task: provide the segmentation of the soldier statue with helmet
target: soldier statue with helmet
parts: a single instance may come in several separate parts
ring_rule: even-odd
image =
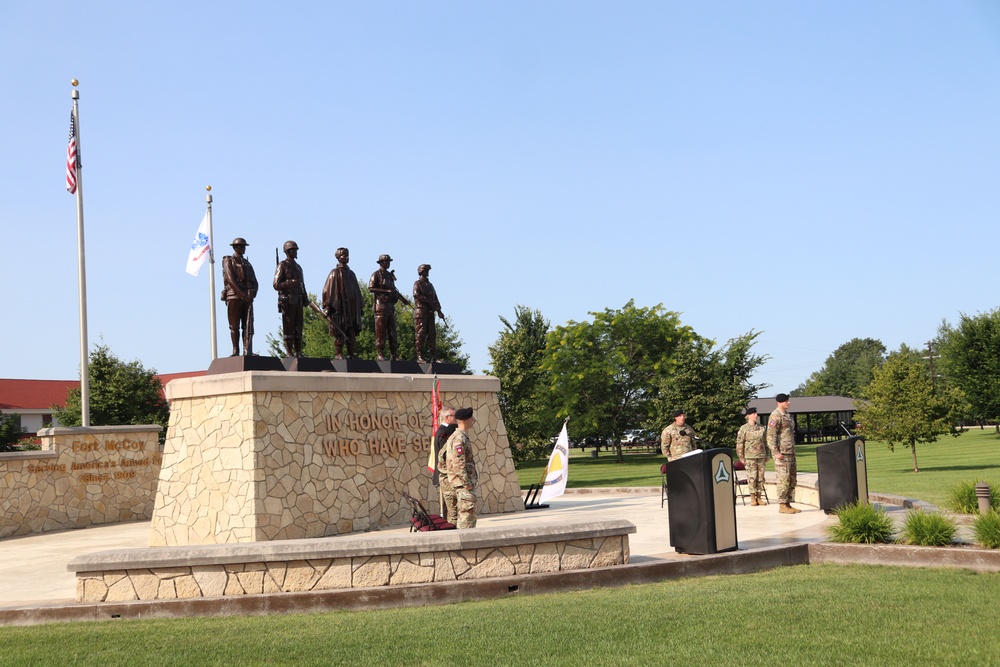
[[[413,287],[415,338],[417,361],[421,363],[425,363],[424,349],[429,350],[425,360],[433,362],[437,359],[435,313],[443,319],[444,315],[434,287],[429,280],[430,264],[421,264],[418,268],[418,278]]]
[[[303,317],[304,307],[308,302],[308,296],[304,283],[302,267],[296,262],[298,247],[295,241],[289,240],[282,246],[286,257],[277,266],[273,281],[273,287],[278,293],[278,309],[282,316],[282,331],[287,357],[303,357]]]

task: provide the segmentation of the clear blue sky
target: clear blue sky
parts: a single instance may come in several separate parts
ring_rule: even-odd
[[[721,342],[750,330],[763,331],[757,350],[773,357],[754,379],[774,385],[766,396],[798,386],[839,345],[854,337],[878,337],[889,347],[925,344],[942,320],[1000,305],[992,245],[1000,198],[1000,11],[993,2],[426,2],[40,2],[0,5],[0,219],[5,247],[1,377],[71,379],[79,376],[75,200],[63,187],[72,77],[80,80],[90,341],[164,373],[203,369],[210,361],[208,271],[195,278],[184,272],[187,251],[204,212],[205,184],[212,184],[218,250],[243,235],[263,286],[256,304],[257,349],[280,324],[270,280],[275,246],[296,239],[309,290],[319,292],[338,246],[350,247],[354,272],[367,279],[380,253],[390,253],[404,289],[424,262],[478,372],[489,367],[488,348],[518,303],[538,309],[555,325],[588,318],[588,311],[662,303],[698,332]],[[224,311],[220,308],[219,351],[228,349]]]

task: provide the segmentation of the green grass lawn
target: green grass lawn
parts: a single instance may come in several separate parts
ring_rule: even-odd
[[[923,500],[944,508],[950,489],[960,482],[980,478],[1000,485],[1000,439],[993,430],[972,429],[958,438],[947,436],[930,445],[917,445],[917,456],[920,473],[913,473],[911,451],[902,447],[891,452],[881,443],[872,440],[866,443],[869,491],[899,495]],[[665,460],[660,454],[625,454],[625,464],[616,464],[614,452],[601,451],[598,458],[591,458],[590,450],[584,451],[573,449],[570,458],[568,487],[575,488],[630,486],[660,486],[659,468]],[[522,489],[539,481],[545,461],[526,462],[517,472]],[[798,447],[798,469],[804,472],[816,472],[816,444]]]
[[[977,574],[966,571],[823,565],[788,567],[752,575],[695,578],[613,589],[509,598],[449,605],[376,611],[254,617],[102,622],[1,628],[0,665],[353,665],[741,665],[1000,665],[1000,604],[1000,574]]]

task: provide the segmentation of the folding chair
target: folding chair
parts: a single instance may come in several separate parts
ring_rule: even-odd
[[[661,508],[662,508],[667,498],[667,464],[665,463],[661,465],[660,473],[661,471]]]
[[[437,530],[446,530],[455,529],[457,525],[447,522],[444,518],[437,514],[429,513],[419,500],[404,491],[402,493],[404,498],[410,506],[412,511],[410,532],[425,532]]]
[[[734,478],[734,499],[737,498],[741,499],[744,506],[746,505],[746,498],[750,497],[748,478],[744,463],[737,459],[733,462]],[[766,488],[762,483],[761,488],[761,493],[765,501],[769,504],[769,498],[767,494]],[[739,472],[743,473],[741,478]]]
[[[744,506],[746,505],[746,499],[751,495],[749,491],[748,476],[743,461],[737,459],[733,461],[734,481],[734,499],[739,498]]]

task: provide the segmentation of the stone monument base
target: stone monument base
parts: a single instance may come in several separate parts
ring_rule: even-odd
[[[281,360],[276,357],[250,355],[252,356],[241,356],[221,357],[213,360],[206,371],[206,375],[210,375],[248,371],[272,371],[285,370]]]
[[[334,372],[334,368],[330,359],[326,358],[292,357],[287,357],[281,360],[285,371],[294,372]]]
[[[436,510],[439,501],[427,467],[432,441],[431,377],[425,375],[283,372],[247,372],[178,379],[166,386],[171,412],[151,527],[150,546],[252,542],[319,537],[370,530],[404,523],[411,513],[402,496],[404,490]],[[500,381],[492,377],[459,375],[440,378],[444,403],[454,407],[472,406],[477,420],[470,439],[481,482],[476,490],[480,514],[521,511],[524,507],[496,394]]]
[[[629,535],[636,532],[635,526],[624,519],[585,523],[548,525],[511,529],[491,528],[423,533],[371,533],[358,536],[236,545],[204,545],[178,549],[158,548],[105,551],[77,557],[67,567],[77,575],[77,602],[112,602],[211,597],[375,587],[470,580],[617,566],[629,564]]]

